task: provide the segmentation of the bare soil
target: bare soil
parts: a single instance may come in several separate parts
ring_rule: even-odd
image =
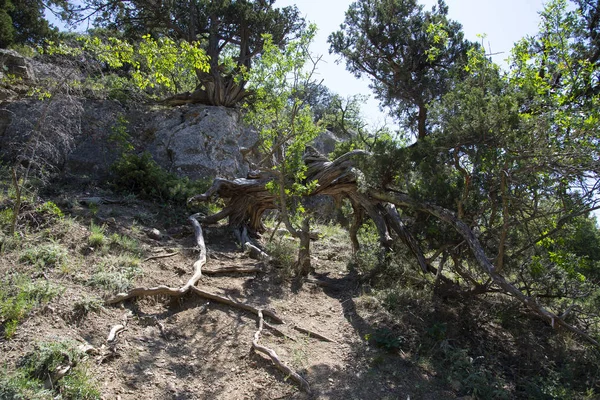
[[[171,221],[154,205],[134,201],[127,204],[103,204],[93,209],[71,202],[70,215],[77,221],[60,235],[59,242],[68,247],[72,265],[65,270],[45,270],[42,276],[64,288],[62,295],[32,313],[20,324],[14,337],[0,340],[0,362],[9,371],[15,368],[20,358],[39,342],[69,339],[94,346],[100,353],[92,356],[91,371],[98,381],[104,399],[408,399],[456,399],[453,393],[438,386],[426,370],[417,368],[397,353],[393,354],[369,346],[365,336],[373,329],[366,309],[360,307],[358,284],[346,268],[350,253],[349,240],[334,239],[328,242],[315,242],[313,250],[313,265],[324,284],[306,283],[299,287],[282,271],[268,264],[251,259],[236,246],[233,236],[225,226],[204,228],[208,254],[207,270],[236,266],[259,266],[262,273],[203,276],[197,286],[214,293],[275,312],[286,321],[278,330],[264,329],[260,342],[276,351],[282,361],[301,374],[310,383],[313,393],[309,396],[277,369],[269,359],[252,351],[252,339],[258,325],[254,314],[189,295],[180,299],[146,298],[103,307],[100,311],[84,314],[74,309],[76,302],[93,297],[107,298],[114,294],[90,286],[88,280],[100,263],[111,252],[90,248],[88,241],[90,220],[106,226],[106,235],[117,233],[135,238],[142,243],[142,259],[178,252],[172,256],[150,259],[142,263],[143,275],[136,279],[135,286],[182,286],[189,277],[196,257],[192,232],[186,225]],[[7,274],[16,270],[36,278],[40,271],[18,261],[16,254],[8,254],[0,264],[0,273]],[[107,334],[117,323],[127,326],[114,344],[107,344]],[[335,340],[328,343],[293,329],[294,324]],[[151,228],[174,233],[164,235],[162,240],[151,240],[145,232]],[[37,244],[44,242],[44,231],[29,234]]]

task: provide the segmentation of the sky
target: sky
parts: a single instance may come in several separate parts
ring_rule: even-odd
[[[478,35],[486,34],[483,44],[489,53],[502,53],[493,57],[495,62],[506,65],[504,61],[509,55],[514,43],[523,37],[536,34],[539,22],[539,13],[543,7],[543,0],[446,0],[449,10],[449,17],[461,23],[467,39],[481,43],[482,39]],[[339,29],[340,24],[344,22],[345,12],[353,1],[349,0],[276,0],[275,7],[282,7],[295,4],[306,19],[316,24],[319,30],[311,49],[313,54],[324,56],[318,68],[317,80],[323,79],[323,84],[333,91],[345,97],[356,94],[370,95],[370,100],[363,106],[363,115],[373,128],[386,124],[393,129],[394,121],[382,113],[368,86],[369,82],[366,78],[359,80],[346,70],[343,60],[338,64],[339,56],[329,54],[329,46],[327,40],[329,34]],[[437,0],[419,0],[428,9],[437,4]]]

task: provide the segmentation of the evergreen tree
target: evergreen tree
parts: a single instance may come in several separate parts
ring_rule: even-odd
[[[426,11],[414,0],[360,0],[351,4],[340,30],[329,36],[330,50],[345,58],[347,69],[357,76],[367,75],[370,79],[377,98],[408,126],[415,128],[419,139],[423,138],[428,134],[427,113],[428,104],[448,91],[454,75],[461,73],[461,67],[466,63],[466,51],[473,45],[464,39],[460,24],[447,18],[448,8],[442,0],[430,11]]]

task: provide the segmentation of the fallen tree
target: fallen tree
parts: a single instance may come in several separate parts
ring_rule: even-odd
[[[365,215],[371,218],[377,228],[381,245],[385,248],[389,248],[393,241],[399,239],[406,244],[414,255],[421,270],[435,275],[437,280],[451,281],[444,276],[441,270],[432,266],[430,260],[426,259],[416,240],[405,227],[396,207],[407,208],[426,213],[452,226],[469,247],[482,273],[488,277],[488,283],[480,286],[485,289],[495,285],[499,291],[517,299],[532,311],[554,327],[560,326],[576,334],[595,346],[600,345],[593,337],[575,326],[568,323],[561,317],[540,305],[535,298],[526,295],[501,274],[487,256],[484,249],[472,229],[451,211],[435,205],[418,201],[405,194],[389,189],[377,189],[368,187],[362,178],[362,173],[355,168],[352,161],[354,157],[370,155],[366,151],[358,150],[351,151],[331,161],[307,145],[303,159],[307,168],[306,183],[317,182],[316,188],[308,196],[325,195],[333,197],[337,205],[341,200],[348,199],[354,211],[354,220],[349,230],[354,252],[359,248],[357,233]],[[272,175],[261,173],[253,173],[244,178],[232,180],[216,179],[211,187],[206,193],[192,197],[189,202],[206,201],[217,197],[226,200],[226,207],[219,213],[202,218],[202,223],[215,223],[225,218],[229,218],[229,226],[237,232],[250,232],[257,234],[264,231],[262,216],[267,209],[278,209],[275,194],[268,190],[266,184],[276,178]],[[298,273],[306,275],[308,271],[299,268]],[[391,236],[392,231],[396,233],[396,239]]]

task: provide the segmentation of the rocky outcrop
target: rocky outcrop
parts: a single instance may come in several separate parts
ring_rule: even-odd
[[[7,97],[3,98],[0,84],[0,158],[9,163],[19,162],[34,153],[46,170],[56,169],[77,175],[101,178],[107,175],[111,166],[127,145],[132,145],[135,153],[150,152],[157,163],[167,170],[192,179],[221,177],[229,179],[246,175],[249,169],[242,152],[251,158],[258,139],[256,132],[243,124],[238,109],[191,104],[174,107],[151,105],[127,105],[115,100],[95,100],[69,94],[68,83],[84,79],[80,70],[72,65],[50,64],[38,59],[29,60],[10,50],[0,50],[0,62],[17,83],[6,80]],[[53,83],[55,90],[49,99],[42,100],[26,97],[27,90],[44,83]],[[324,154],[331,152],[339,139],[326,130],[315,142],[315,147]],[[16,85],[22,85],[26,90],[18,89]]]
[[[152,140],[147,148],[159,164],[178,174],[194,178],[219,176],[226,177],[244,176],[247,172],[248,168],[242,157],[241,149],[250,148],[256,144],[257,136],[255,132],[245,127],[237,110],[229,108],[189,104],[159,113],[154,115],[152,126],[153,134]]]
[[[32,81],[35,80],[35,74],[29,59],[12,50],[4,49],[0,49],[0,79],[7,77],[8,75],[28,81]]]
[[[132,144],[136,153],[150,152],[159,165],[172,172],[195,179],[219,176],[229,178],[247,174],[247,166],[243,160],[241,148],[250,148],[256,143],[257,135],[241,123],[238,112],[232,109],[199,105],[187,105],[179,107],[142,107],[130,110],[117,101],[80,99],[66,96],[55,96],[51,101],[42,102],[29,99],[5,103],[0,113],[0,155],[5,161],[14,162],[25,153],[25,147],[33,145],[47,149],[42,158],[53,162],[53,166],[72,174],[101,178],[107,174],[112,163],[118,158],[126,143]],[[61,118],[64,114],[72,119]]]
[[[0,49],[0,101],[2,101],[14,99],[28,91],[28,85],[35,80],[35,74],[30,60],[15,51],[6,49]]]

